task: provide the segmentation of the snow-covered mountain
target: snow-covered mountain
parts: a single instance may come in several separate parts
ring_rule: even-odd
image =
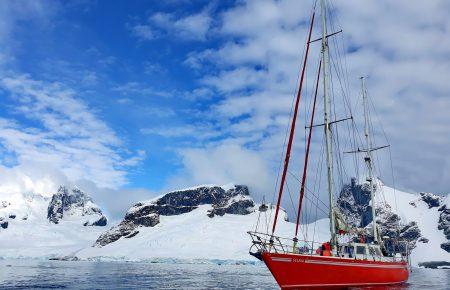
[[[377,224],[381,230],[381,236],[397,237],[401,240],[408,241],[412,252],[412,262],[416,264],[428,261],[450,261],[450,210],[449,198],[429,193],[410,194],[386,186],[378,179],[375,186],[377,201],[376,206]],[[351,183],[344,186],[337,201],[338,208],[348,218],[347,221],[352,225],[363,228],[371,228],[372,212],[371,214],[369,183],[357,184],[353,178]]]
[[[86,248],[74,255],[80,259],[120,259],[143,260],[165,259],[204,260],[216,259],[223,260],[254,260],[248,253],[250,241],[247,231],[255,229],[260,212],[259,207],[251,197],[248,188],[242,185],[230,186],[204,186],[171,192],[160,197],[147,201],[138,203],[129,209],[124,218],[120,223],[104,233],[96,240],[92,247]],[[281,235],[290,236],[293,232],[293,224],[287,221],[287,214],[283,211],[279,221],[278,229]],[[268,220],[271,212],[267,211],[261,214],[258,230],[266,231],[264,220]],[[325,231],[318,230],[316,235],[327,236],[328,226],[328,221],[322,221]]]
[[[107,222],[101,211],[86,194],[77,189],[60,188],[50,199],[39,195],[12,195],[0,201],[0,227],[7,221],[7,229],[0,228],[0,257],[56,257],[69,259],[108,260],[155,260],[164,259],[201,260],[236,260],[255,261],[248,253],[250,241],[247,231],[255,229],[265,233],[273,218],[272,207],[264,207],[253,200],[247,187],[243,185],[216,186],[208,185],[171,192],[148,201],[139,202],[129,209],[121,222],[108,228],[93,225],[102,225]],[[450,261],[450,198],[427,193],[411,194],[383,186],[379,180],[376,187],[378,201],[376,205],[377,223],[381,229],[382,236],[397,236],[408,241],[413,249],[412,264],[429,261]],[[343,188],[337,201],[339,210],[348,217],[348,222],[359,227],[370,227],[371,213],[368,185],[353,181]],[[329,219],[322,219],[313,223],[301,226],[301,238],[321,242],[329,239]],[[287,213],[283,211],[278,221],[277,236],[292,238],[295,225],[288,221]]]
[[[57,192],[51,198],[40,194],[7,194],[3,193],[0,197],[0,257],[54,257],[89,246],[104,230],[103,226],[107,225],[107,220],[100,209],[87,194],[76,188],[71,189],[61,186]]]
[[[70,190],[63,186],[61,186],[56,194],[53,195],[48,207],[47,213],[47,217],[50,222],[57,224],[62,220],[74,217],[77,219],[84,217],[84,226],[105,226],[107,223],[107,218],[103,215],[101,210],[92,200],[89,196],[77,188]]]
[[[272,216],[269,210],[262,213],[251,197],[246,186],[237,185],[223,188],[218,186],[205,186],[172,192],[152,200],[138,203],[129,210],[120,224],[103,233],[92,246],[74,254],[78,259],[129,259],[133,260],[162,259],[216,259],[251,260],[248,251],[250,240],[246,233],[258,224],[258,231],[266,232],[267,223]],[[449,228],[448,211],[443,197],[427,193],[413,194],[397,191],[382,185],[380,181],[376,189],[380,200],[377,204],[376,210],[378,218],[377,223],[382,229],[382,236],[398,236],[402,240],[408,241],[413,249],[412,260],[414,264],[427,261],[450,261],[450,253],[445,249],[448,241],[446,236]],[[357,227],[369,227],[371,219],[370,194],[367,184],[358,184],[354,181],[342,189],[338,202],[339,210],[349,217],[348,221]],[[311,224],[302,226],[303,234],[307,239],[321,242],[329,239],[329,223],[327,219],[322,219]],[[283,212],[284,217],[279,221],[277,235],[291,239],[294,231],[294,224],[287,221],[287,214]]]

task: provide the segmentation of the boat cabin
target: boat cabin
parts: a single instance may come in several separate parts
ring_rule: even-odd
[[[376,244],[356,243],[349,243],[347,244],[341,244],[338,248],[338,256],[346,258],[352,258],[360,260],[381,260],[384,256],[381,250],[380,245]]]

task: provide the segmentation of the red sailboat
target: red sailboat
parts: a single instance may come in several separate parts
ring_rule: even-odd
[[[359,148],[347,153],[363,154],[365,163],[368,173],[367,182],[370,190],[372,222],[370,235],[365,239],[360,229],[351,228],[346,224],[345,219],[334,204],[333,155],[332,140],[333,136],[332,125],[338,122],[351,119],[353,122],[353,117],[331,121],[331,102],[329,96],[330,61],[328,39],[339,32],[327,34],[327,8],[324,0],[321,0],[321,14],[322,38],[311,40],[315,15],[315,6],[312,13],[310,26],[296,100],[294,104],[289,136],[286,149],[286,153],[271,232],[262,233],[257,231],[249,232],[253,243],[249,253],[265,263],[279,285],[283,289],[312,288],[339,288],[370,286],[393,285],[406,282],[409,276],[409,257],[408,244],[380,237],[380,231],[376,224],[376,216],[374,196],[375,192],[374,185],[372,152],[387,146],[374,147],[369,133],[370,127],[368,112],[369,106],[364,81],[362,77],[362,93],[364,108],[364,123],[365,149]],[[321,57],[318,69],[312,106],[312,111],[309,122],[308,131],[302,177],[300,184],[299,201],[294,238],[282,238],[275,235],[276,226],[293,144],[295,128],[302,91],[310,44],[316,41],[321,41]],[[297,239],[305,189],[312,133],[314,128],[324,126],[324,131],[327,179],[329,201],[330,241],[318,243]],[[314,125],[315,110],[320,80],[323,86],[324,124]],[[344,241],[339,237],[343,234],[351,238]]]

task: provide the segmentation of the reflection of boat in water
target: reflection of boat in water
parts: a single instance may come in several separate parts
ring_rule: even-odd
[[[386,146],[373,146],[370,133],[371,129],[368,100],[363,77],[362,79],[362,94],[364,109],[364,148],[355,146],[354,150],[345,153],[361,154],[367,169],[367,184],[370,190],[372,221],[370,235],[365,236],[364,230],[349,226],[345,218],[334,205],[334,181],[333,140],[335,134],[333,126],[339,122],[349,120],[353,121],[353,117],[332,121],[330,117],[335,106],[329,96],[331,72],[328,38],[337,33],[327,34],[327,19],[328,11],[324,0],[321,0],[322,28],[321,47],[321,58],[318,69],[314,96],[308,129],[302,179],[300,183],[299,203],[296,222],[295,238],[287,239],[276,236],[275,232],[280,205],[287,174],[304,77],[310,44],[316,40],[311,41],[311,36],[314,24],[315,12],[315,6],[312,14],[299,88],[294,105],[289,137],[286,149],[286,154],[271,233],[249,232],[253,242],[251,254],[264,262],[275,278],[281,288],[342,288],[354,286],[368,286],[398,284],[405,282],[409,278],[408,255],[408,245],[390,237],[380,237],[380,233],[376,223],[376,217],[374,195],[373,152]],[[318,243],[311,241],[301,240],[297,238],[305,188],[312,133],[315,127],[324,127],[325,148],[323,152],[326,157],[327,182],[329,199],[330,239],[328,243]],[[316,108],[317,96],[320,82],[323,88],[324,124],[314,125],[314,115]],[[348,237],[347,241],[343,241],[342,236]]]

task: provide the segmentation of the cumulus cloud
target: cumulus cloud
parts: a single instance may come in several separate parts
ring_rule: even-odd
[[[137,24],[131,27],[132,34],[142,40],[150,40],[163,37],[169,35],[178,39],[189,40],[197,40],[201,41],[205,40],[212,25],[212,19],[209,13],[209,9],[206,9],[198,13],[184,16],[178,15],[174,13],[170,13],[158,12],[151,15],[145,23]]]
[[[161,13],[161,12],[153,14],[149,19],[149,21],[160,28],[181,38],[189,39],[204,40],[208,31],[209,31],[212,20],[207,10],[205,10],[199,13],[190,15],[183,17],[178,17],[171,13]]]
[[[151,40],[155,38],[155,33],[151,27],[152,26],[146,25],[138,24],[132,27],[131,28],[132,34],[136,37],[142,40]]]
[[[341,49],[345,49],[345,60],[335,50],[331,51],[333,67],[341,62],[348,77],[342,80],[344,89],[353,101],[353,111],[355,115],[361,112],[357,100],[359,89],[359,75],[368,76],[367,84],[372,100],[391,143],[397,186],[415,191],[448,192],[450,155],[450,129],[446,124],[450,123],[448,112],[450,108],[450,84],[447,80],[450,67],[448,56],[450,52],[450,21],[446,14],[450,7],[447,1],[420,2],[416,1],[332,1],[333,17],[329,19],[333,29],[343,29],[344,33],[330,39],[332,47],[338,41]],[[204,87],[214,90],[223,98],[210,106],[209,121],[222,124],[223,143],[239,144],[242,148],[253,148],[267,160],[278,160],[282,146],[303,53],[307,26],[311,11],[311,4],[304,1],[241,1],[221,13],[216,31],[222,38],[221,45],[191,52],[184,63],[203,73],[200,82]],[[319,55],[319,45],[313,44],[306,83],[312,83],[315,65]],[[377,130],[377,143],[384,142],[381,130]],[[333,95],[341,94],[339,84],[335,84]],[[303,152],[303,141],[297,142],[297,150]],[[307,116],[301,111],[300,122],[305,122]],[[304,96],[310,96],[311,88],[307,86]],[[320,28],[316,29],[313,37],[320,35]],[[296,138],[302,139],[302,129]],[[244,134],[251,138],[241,139]],[[374,112],[374,121],[379,124]],[[312,140],[320,145],[321,140]]]
[[[272,176],[268,174],[269,170],[267,162],[259,153],[252,150],[243,148],[240,146],[229,144],[224,144],[216,147],[200,148],[193,148],[181,150],[180,154],[182,158],[183,171],[177,175],[172,177],[168,184],[169,188],[178,188],[182,183],[185,187],[199,184],[216,184],[221,185],[229,183],[246,184],[256,193],[271,195],[273,180]]]
[[[14,153],[18,168],[26,169],[23,174],[30,176],[36,176],[36,172],[58,172],[70,181],[83,180],[90,180],[94,182],[100,187],[109,187],[116,188],[127,183],[126,166],[137,165],[145,156],[145,152],[140,151],[134,156],[123,149],[124,144],[111,128],[94,114],[87,104],[76,97],[76,92],[59,83],[49,83],[35,80],[26,75],[14,75],[0,79],[0,85],[10,100],[16,104],[13,113],[21,118],[21,122],[4,118],[0,119],[0,143],[6,152]]]

